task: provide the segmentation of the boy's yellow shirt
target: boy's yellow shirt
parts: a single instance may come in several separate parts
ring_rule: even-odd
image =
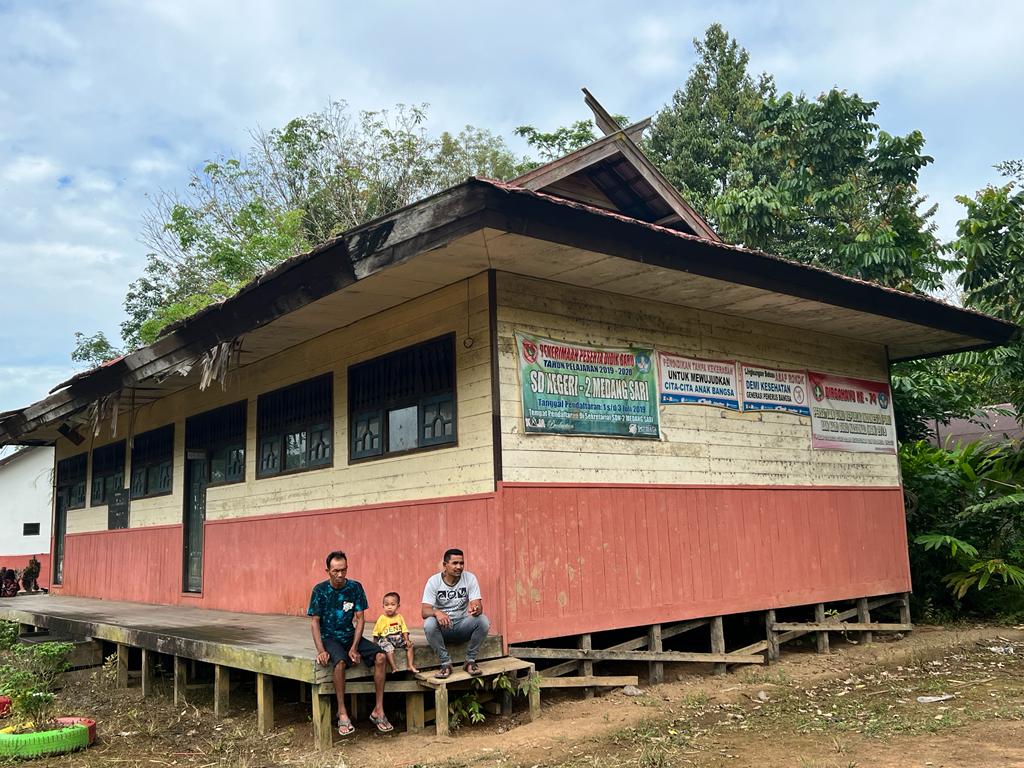
[[[388,616],[383,613],[377,619],[373,629],[373,637],[384,637],[395,634],[408,634],[408,629],[406,623],[401,615],[396,613],[394,616]]]

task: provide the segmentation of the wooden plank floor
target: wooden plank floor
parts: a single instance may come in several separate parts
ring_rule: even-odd
[[[329,679],[325,668],[316,664],[309,619],[297,616],[239,613],[178,606],[168,606],[43,594],[0,599],[0,618],[79,637],[89,637],[244,670],[313,683]],[[437,666],[437,658],[426,643],[421,629],[411,631],[415,652],[415,662],[418,668]],[[494,658],[502,655],[501,637],[489,636],[478,658]],[[348,670],[347,677],[356,679],[370,676],[370,671],[361,665]],[[453,660],[464,659],[464,647],[451,647]],[[405,653],[395,654],[399,671],[405,668]],[[373,622],[367,621],[367,636]]]

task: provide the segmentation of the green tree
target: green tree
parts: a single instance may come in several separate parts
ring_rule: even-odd
[[[221,157],[194,173],[184,193],[159,193],[145,216],[142,237],[149,250],[143,274],[130,284],[125,301],[126,318],[120,328],[127,351],[157,339],[162,329],[204,307],[232,296],[245,283],[277,264],[362,223],[381,216],[474,175],[509,179],[526,168],[501,139],[488,131],[468,126],[458,133],[429,134],[426,106],[397,105],[394,109],[353,114],[344,102],[332,102],[322,111],[292,120],[281,129],[253,131],[251,148],[242,157]],[[73,359],[94,364],[116,349],[100,334],[78,334]]]
[[[957,238],[951,246],[963,261],[963,270],[958,279],[965,305],[1018,324],[1024,323],[1024,188],[1024,161],[1007,161],[995,167],[1011,181],[1001,186],[987,186],[972,196],[960,196],[956,199],[966,208],[966,215],[957,224]],[[1019,337],[1002,348],[966,356],[971,363],[984,366],[990,373],[993,387],[1015,405],[1019,420],[1024,413],[1024,341]]]
[[[755,80],[748,72],[749,54],[717,23],[708,27],[703,40],[693,39],[697,60],[683,87],[676,91],[670,104],[660,111],[653,122],[647,145],[651,158],[691,203],[705,215],[711,215],[711,204],[728,189],[749,183],[750,177],[751,146],[756,138],[762,104],[776,92],[773,77],[765,73]]]
[[[723,237],[784,257],[906,291],[931,291],[942,287],[942,275],[952,267],[944,257],[931,220],[935,207],[926,208],[917,187],[918,172],[933,159],[922,153],[925,138],[916,130],[901,138],[880,130],[872,120],[878,104],[835,88],[813,100],[787,93],[767,100],[761,108],[760,121],[748,164],[749,177],[739,179],[709,204]]]

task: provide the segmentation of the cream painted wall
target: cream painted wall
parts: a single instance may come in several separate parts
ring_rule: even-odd
[[[497,281],[503,480],[511,482],[587,482],[697,484],[850,485],[894,486],[900,484],[896,456],[812,450],[809,418],[779,413],[738,413],[700,405],[664,405],[660,407],[662,441],[572,436],[524,434],[518,363],[513,335],[516,330],[568,341],[611,346],[649,346],[689,356],[737,360],[780,368],[810,369],[884,381],[889,375],[884,347],[672,305],[500,273]]]
[[[242,399],[248,400],[246,481],[207,489],[207,519],[213,519],[301,511],[493,491],[493,467],[489,339],[486,275],[481,274],[351,325],[326,334],[229,374],[226,391],[215,385],[203,392],[191,388],[139,409],[130,428],[136,434],[171,422],[175,424],[173,493],[161,497],[131,501],[131,527],[181,523],[183,512],[185,418]],[[457,446],[352,464],[348,463],[347,369],[351,365],[449,332],[455,332],[458,435]],[[256,479],[257,395],[328,372],[333,372],[335,465],[276,478]],[[68,533],[106,529],[107,507],[103,505],[68,512]],[[62,439],[58,445],[58,459],[82,451]],[[90,448],[114,441],[105,433]],[[128,416],[120,415],[119,428],[127,429]],[[125,475],[130,476],[130,450]]]

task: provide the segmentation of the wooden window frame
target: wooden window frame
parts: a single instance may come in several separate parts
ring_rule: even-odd
[[[90,486],[88,479],[88,452],[84,452],[64,459],[57,462],[55,483],[58,494],[65,488],[70,489],[68,493],[69,503],[66,510],[79,509],[85,508]],[[72,504],[70,500],[75,487],[80,485],[81,489],[80,500]],[[75,466],[80,463],[80,468]]]
[[[301,381],[260,395],[257,400],[257,428],[255,466],[257,480],[278,477],[333,467],[336,444],[334,434],[333,371]],[[285,462],[288,455],[288,439],[299,434],[303,439],[303,466],[285,468]],[[277,444],[277,468],[269,471],[263,468],[264,446],[271,443]],[[312,460],[313,438],[316,433],[327,440],[322,440],[317,444],[326,446],[326,456]],[[291,412],[284,418],[278,417],[275,423],[267,424],[272,419],[267,410],[272,407],[279,412]],[[327,408],[318,412],[314,411],[317,398],[325,400]],[[319,386],[326,386],[326,392],[316,392]]]
[[[129,495],[131,500],[160,497],[173,494],[174,457],[174,424],[169,424],[134,436],[132,445],[129,484]],[[154,491],[150,489],[151,470],[158,470],[166,464],[169,477],[167,488]],[[136,477],[139,470],[143,471],[142,489],[138,493],[136,487]],[[157,444],[158,452],[147,444],[156,441],[166,441],[166,447]],[[147,451],[155,453],[155,455],[143,455]]]
[[[243,400],[194,415],[186,419],[185,451],[192,449],[202,450],[206,452],[206,487],[218,487],[243,482],[246,478],[248,407],[248,400]],[[219,434],[212,438],[206,435],[198,436],[190,433],[190,423],[193,430],[220,426],[215,424],[218,419],[227,422],[231,419],[233,410],[240,411],[240,431],[226,436]],[[213,457],[220,452],[225,452],[225,480],[213,480]],[[240,471],[236,474],[230,474],[227,470],[230,454],[235,451],[240,451]],[[211,424],[202,424],[205,420]]]
[[[107,493],[106,482],[103,483],[104,494],[98,500],[95,495],[96,482],[98,477],[104,479],[120,477],[120,483],[115,483],[119,489],[124,487],[124,476],[126,452],[126,441],[122,440],[92,449],[92,468],[89,486],[89,506],[101,506],[109,503],[109,494]],[[105,457],[106,453],[120,452],[120,462],[115,462],[113,468],[104,467],[101,473],[97,477],[96,468],[98,454]]]
[[[348,454],[350,465],[458,446],[457,369],[457,354],[454,333],[448,333],[350,366],[348,370],[349,395],[348,400],[349,431]],[[355,395],[358,387],[360,375],[372,375],[372,366],[386,366],[388,362],[404,355],[414,355],[416,350],[426,349],[433,345],[445,350],[450,368],[447,372],[450,387],[417,389],[400,394],[385,392],[368,404]],[[406,449],[389,451],[389,415],[393,412],[416,406],[416,446]],[[425,415],[429,406],[444,402],[450,403],[451,435],[424,437]],[[379,447],[367,449],[356,447],[366,433],[360,431],[358,425],[372,417],[379,425]],[[423,381],[424,377],[416,376],[417,381]]]

